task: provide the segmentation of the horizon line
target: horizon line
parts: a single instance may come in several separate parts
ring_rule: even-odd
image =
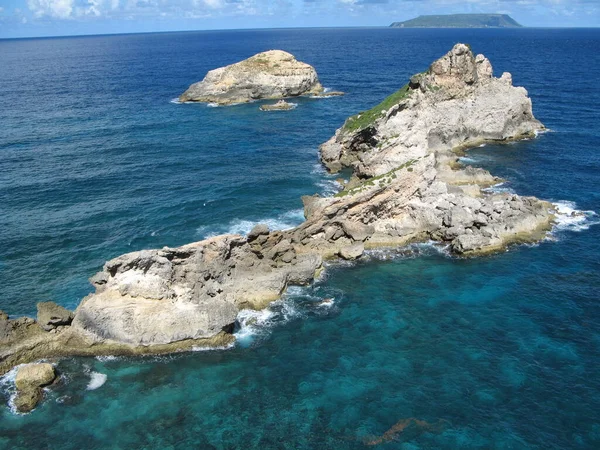
[[[258,31],[308,29],[389,29],[400,30],[423,29],[439,29],[473,30],[478,29],[493,30],[537,29],[598,29],[600,26],[580,26],[582,27],[568,26],[564,27],[558,26],[538,27],[534,26],[508,27],[393,27],[389,25],[369,25],[361,26],[357,25],[355,26],[310,26],[288,27],[238,28],[193,29],[183,30],[149,31],[125,32],[103,33],[77,34],[73,34],[42,36],[4,37],[0,37],[0,41],[5,40],[49,39],[88,37],[96,37],[119,36],[147,34],[191,33],[196,32],[246,31]]]

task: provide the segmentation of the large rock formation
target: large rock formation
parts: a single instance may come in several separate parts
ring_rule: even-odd
[[[500,181],[484,170],[459,165],[456,151],[488,142],[503,142],[532,137],[545,127],[533,117],[531,101],[524,88],[512,86],[512,76],[505,72],[501,78],[494,78],[491,63],[482,55],[474,56],[469,47],[458,43],[449,53],[433,63],[426,72],[413,76],[407,85],[375,107],[349,118],[333,137],[320,148],[321,161],[333,173],[344,167],[353,167],[354,177],[339,197],[349,197],[352,207],[343,210],[352,213],[349,220],[365,223],[373,227],[373,232],[365,245],[400,244],[417,239],[430,239],[450,243],[456,253],[479,253],[501,249],[510,242],[539,239],[551,222],[550,204],[533,198],[525,198],[514,195],[486,193],[481,190]],[[321,199],[321,208],[331,208],[336,199]]]
[[[286,233],[258,229],[248,239],[235,235],[220,236],[174,249],[155,250],[130,253],[106,263],[103,271],[91,280],[97,288],[96,294],[84,299],[76,311],[72,328],[97,341],[110,340],[133,345],[156,345],[191,339],[209,338],[224,330],[232,330],[239,308],[262,308],[280,296],[288,284],[306,284],[314,278],[315,271],[322,265],[319,254],[298,255]]]
[[[318,79],[315,69],[308,64],[296,60],[292,54],[279,50],[269,50],[255,55],[245,60],[234,64],[209,71],[202,81],[193,84],[179,97],[180,101],[208,102],[223,105],[248,102],[252,100],[263,99],[273,99],[323,93],[323,88]]]
[[[482,55],[474,56],[469,47],[458,43],[449,53],[432,64],[428,71],[413,76],[408,84],[373,108],[351,117],[321,149],[321,161],[333,172],[345,166],[353,166],[357,175],[364,178],[384,174],[410,160],[430,154],[447,152],[456,147],[472,147],[488,141],[504,141],[533,136],[538,131],[545,127],[533,117],[531,102],[524,87],[512,87],[512,76],[507,72],[500,78],[493,77],[491,63]]]
[[[404,245],[411,242],[433,240],[448,244],[455,253],[473,255],[503,249],[508,243],[539,240],[549,228],[553,218],[550,204],[532,197],[490,192],[481,189],[499,181],[485,170],[460,166],[455,150],[485,142],[502,142],[532,136],[543,127],[533,116],[526,90],[512,86],[509,73],[494,79],[490,62],[481,55],[475,57],[467,46],[459,44],[424,73],[413,77],[408,85],[376,107],[350,118],[321,149],[321,159],[332,172],[348,165],[355,172],[343,190],[333,197],[303,196],[306,221],[292,230],[270,231],[266,225],[258,225],[246,236],[224,235],[180,247],[130,253],[107,262],[102,271],[91,279],[97,291],[83,300],[75,312],[73,323],[47,332],[31,319],[11,320],[0,312],[0,375],[18,364],[49,356],[159,353],[185,350],[198,346],[224,346],[234,341],[231,332],[240,308],[262,308],[280,296],[289,284],[309,284],[322,268],[322,258],[358,259],[367,248]]]

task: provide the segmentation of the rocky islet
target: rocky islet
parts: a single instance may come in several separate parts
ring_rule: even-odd
[[[202,81],[192,84],[178,99],[182,102],[203,102],[221,105],[228,105],[247,102],[262,99],[279,99],[304,95],[315,95],[322,94],[324,90],[319,80],[315,69],[310,65],[299,61],[290,53],[279,50],[270,50],[255,55],[243,61],[209,71]]]

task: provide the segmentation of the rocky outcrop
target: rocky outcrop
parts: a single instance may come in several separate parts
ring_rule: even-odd
[[[284,100],[279,100],[279,101],[273,104],[265,104],[260,106],[259,109],[262,111],[289,110],[294,109],[295,105],[287,102]]]
[[[67,326],[71,324],[74,316],[72,312],[61,306],[53,302],[41,302],[37,304],[37,323],[46,331],[50,331],[62,326]]]
[[[224,330],[231,330],[240,308],[260,308],[279,297],[288,284],[306,284],[312,280],[315,272],[322,264],[318,254],[298,254],[284,232],[269,233],[268,228],[259,228],[248,238],[236,235],[220,236],[174,249],[151,250],[127,254],[106,263],[103,271],[91,279],[97,290],[95,294],[84,299],[76,311],[72,328],[97,341],[109,340],[132,345],[156,345],[191,339],[209,338]]]
[[[36,364],[29,364],[19,367],[16,375],[15,382],[17,393],[14,403],[17,410],[22,413],[26,413],[32,411],[43,398],[43,394],[42,387],[49,385],[56,379],[56,374],[52,365],[48,363],[38,363]]]
[[[322,269],[323,258],[357,259],[368,249],[433,240],[448,245],[456,254],[474,255],[503,249],[512,242],[534,241],[542,238],[553,220],[551,204],[534,198],[485,190],[499,180],[484,170],[460,165],[456,151],[486,141],[501,142],[532,136],[544,127],[534,118],[526,91],[512,86],[510,74],[494,79],[490,62],[481,55],[475,57],[467,46],[459,44],[424,73],[412,77],[409,84],[374,108],[350,118],[321,149],[321,160],[332,171],[351,166],[355,174],[344,184],[344,189],[333,197],[303,196],[305,222],[292,230],[272,231],[265,225],[256,225],[247,236],[224,235],[180,247],[133,252],[108,261],[101,272],[90,279],[97,291],[84,299],[77,308],[71,325],[61,325],[47,333],[34,319],[11,319],[0,313],[0,374],[19,364],[50,356],[160,353],[186,350],[199,346],[223,346],[233,342],[232,332],[239,310],[246,308],[262,308],[279,297],[290,284],[309,284]],[[55,319],[40,317],[41,324],[46,327]]]
[[[346,166],[352,166],[359,177],[364,178],[381,175],[411,160],[432,153],[443,153],[455,148],[467,148],[486,142],[502,142],[532,136],[545,127],[532,115],[532,103],[523,87],[513,87],[511,74],[506,73],[500,78],[493,78],[490,61],[482,55],[474,56],[469,47],[458,43],[449,53],[432,64],[428,71],[413,76],[408,84],[373,108],[349,118],[330,140],[321,147],[321,160],[329,170],[335,172]]]
[[[512,77],[506,73],[500,78],[493,78],[491,63],[482,55],[474,56],[469,47],[458,43],[449,53],[433,63],[428,71],[414,76],[407,85],[375,107],[350,118],[320,150],[321,161],[333,173],[344,167],[352,167],[355,175],[347,186],[338,196],[353,206],[342,210],[354,212],[350,219],[371,225],[375,229],[364,246],[397,245],[414,240],[429,239],[449,243],[456,253],[467,254],[483,253],[501,249],[511,242],[539,239],[550,226],[552,219],[551,204],[531,197],[486,192],[482,189],[501,181],[484,170],[459,165],[457,151],[487,142],[502,142],[531,137],[545,127],[533,117],[531,102],[525,89],[512,86]],[[321,208],[329,208],[335,204],[335,199],[322,199]],[[310,214],[315,214],[314,199]]]
[[[272,50],[259,53],[243,61],[227,66],[209,71],[202,81],[193,84],[178,98],[182,102],[206,102],[224,105],[247,102],[259,99],[273,99],[323,93],[323,88],[318,79],[315,69],[308,64],[296,60],[294,56],[289,53],[279,50]]]

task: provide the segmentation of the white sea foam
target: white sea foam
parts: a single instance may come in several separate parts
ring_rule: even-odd
[[[114,355],[107,355],[103,356],[96,356],[95,359],[101,362],[105,362],[114,361],[119,359],[120,358]]]
[[[328,309],[333,307],[335,304],[335,299],[333,298],[326,298],[317,304],[317,307],[320,308],[324,308]]]
[[[216,236],[222,234],[235,234],[246,235],[256,225],[260,223],[267,224],[271,230],[285,230],[293,228],[304,221],[304,214],[303,209],[298,209],[283,213],[275,218],[266,218],[255,221],[236,219],[224,226],[211,227],[203,226],[197,228],[197,233],[206,238]]]
[[[8,372],[0,378],[0,391],[4,394],[8,394],[9,398],[8,405],[12,413],[19,414],[15,407],[14,402],[16,395],[16,390],[15,381],[18,370],[21,365],[20,365],[13,368]]]
[[[180,98],[175,98],[170,100],[170,103],[175,104],[182,104],[182,102],[178,99]]]
[[[239,311],[237,318],[239,325],[239,329],[234,334],[237,343],[245,347],[250,346],[254,341],[257,335],[260,334],[263,329],[272,324],[276,314],[270,307],[259,311],[247,309]]]
[[[508,187],[506,182],[502,182],[491,186],[490,187],[481,189],[482,192],[493,193],[507,193],[514,194],[515,192],[512,188]]]
[[[97,372],[90,372],[90,380],[86,388],[86,390],[95,390],[99,388],[103,385],[104,385],[107,379],[107,375]]]
[[[556,221],[555,230],[566,230],[578,232],[586,230],[590,228],[590,226],[600,223],[597,213],[593,211],[586,211],[578,210],[576,205],[574,202],[566,201],[560,201],[553,203],[555,209]]]
[[[435,241],[429,241],[427,242],[417,243],[399,247],[389,247],[367,250],[362,258],[365,260],[382,260],[405,259],[411,259],[423,256],[437,253],[446,256],[451,256],[450,247],[449,243],[445,245]]]
[[[320,194],[323,196],[332,196],[341,191],[343,187],[338,181],[330,179],[324,179],[317,182],[316,185],[321,189]]]
[[[207,103],[207,105],[205,106],[210,107],[217,107],[221,106],[217,103]]]
[[[235,346],[235,342],[224,346],[210,347],[203,346],[193,347],[192,347],[191,351],[196,352],[216,351],[217,350],[227,350],[232,348]]]
[[[477,160],[471,157],[464,156],[458,158],[460,163],[467,164],[472,164],[477,163]]]

